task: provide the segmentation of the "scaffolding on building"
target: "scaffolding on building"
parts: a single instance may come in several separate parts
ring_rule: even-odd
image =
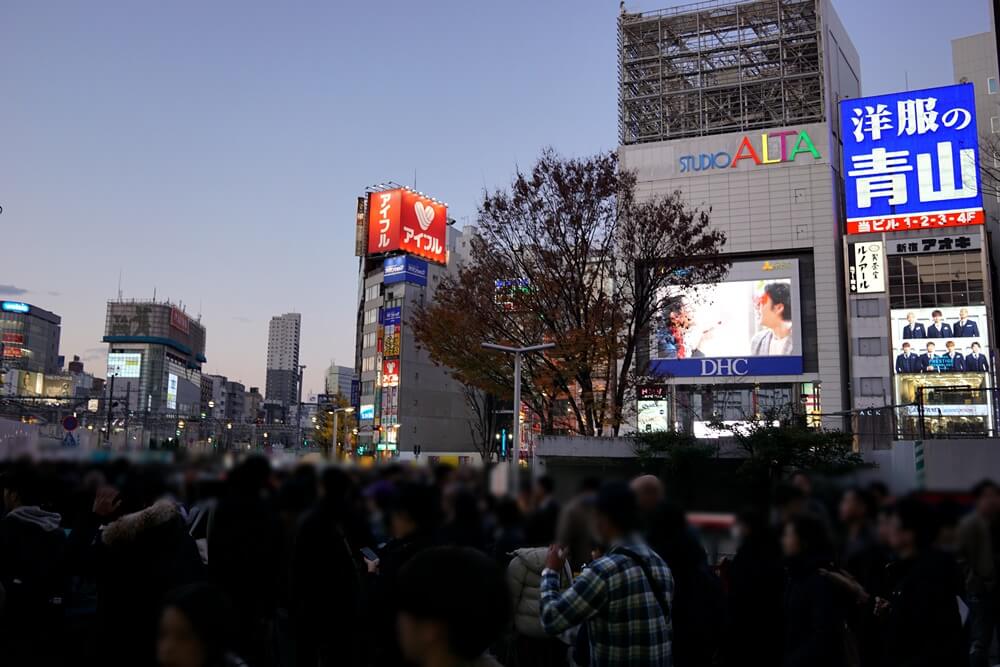
[[[619,138],[623,145],[821,121],[825,120],[820,3],[824,0],[759,0],[735,3],[730,0],[712,0],[651,12],[632,13],[623,11],[619,18]]]

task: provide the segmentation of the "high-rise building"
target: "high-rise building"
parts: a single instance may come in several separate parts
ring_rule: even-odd
[[[360,386],[357,446],[361,452],[389,456],[402,454],[412,456],[417,446],[428,460],[443,454],[471,459],[475,451],[469,432],[468,410],[460,387],[447,370],[433,363],[426,349],[418,345],[408,319],[418,305],[433,299],[441,278],[456,264],[453,260],[464,234],[447,223],[447,205],[404,187],[375,188],[367,197],[359,198],[356,252],[360,257],[356,349],[356,365]]]
[[[199,319],[190,318],[180,307],[167,302],[127,300],[108,301],[104,342],[108,344],[107,371],[109,387],[113,385],[114,398],[134,411],[142,411],[150,415],[198,416],[201,411],[201,367],[206,361],[205,352],[206,330]]]
[[[61,329],[61,318],[57,315],[34,305],[15,301],[0,301],[0,367],[7,369],[14,369],[37,374],[53,374],[60,371],[59,348]]]
[[[712,227],[725,233],[724,259],[732,263],[726,280],[688,295],[677,295],[656,318],[638,362],[648,369],[648,385],[639,387],[636,426],[641,431],[681,428],[701,437],[718,437],[711,424],[740,422],[773,411],[791,411],[833,427],[844,427],[843,411],[849,406],[847,348],[844,337],[843,255],[840,218],[840,161],[837,101],[860,94],[860,62],[855,48],[828,0],[784,0],[780,2],[703,2],[650,12],[621,12],[619,19],[619,154],[622,167],[636,172],[638,196],[668,195],[678,190],[688,205],[709,212]],[[759,303],[780,314],[776,322],[762,322]]]
[[[269,403],[277,404],[285,408],[297,402],[299,371],[299,350],[301,319],[300,313],[287,313],[282,315],[272,317],[269,328],[266,375],[265,398]]]
[[[331,363],[326,372],[325,385],[325,391],[328,396],[332,397],[339,394],[348,399],[351,397],[351,389],[352,383],[357,377],[355,369],[350,367],[341,366]]]

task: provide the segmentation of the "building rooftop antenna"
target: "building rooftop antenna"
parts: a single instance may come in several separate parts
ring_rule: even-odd
[[[122,303],[122,270],[121,267],[119,271],[118,284],[118,288],[117,292],[118,296],[118,301]]]

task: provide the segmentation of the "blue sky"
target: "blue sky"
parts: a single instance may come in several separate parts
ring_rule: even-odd
[[[528,166],[544,145],[574,156],[609,149],[616,145],[616,0],[369,2],[34,2],[10,0],[0,4],[0,226],[5,244],[0,256],[0,295],[29,301],[63,315],[63,354],[83,356],[93,372],[104,375],[104,302],[116,294],[120,272],[125,297],[168,297],[201,314],[208,331],[207,370],[262,387],[268,319],[275,313],[301,311],[306,392],[318,390],[330,359],[352,366],[357,263],[353,255],[354,201],[366,185],[392,179],[433,194],[451,204],[450,217],[472,222],[481,190],[505,185],[516,165]],[[835,6],[860,53],[865,94],[904,89],[946,84],[952,81],[950,39],[986,30],[988,0],[835,0]],[[628,9],[652,9],[680,2],[627,2]]]

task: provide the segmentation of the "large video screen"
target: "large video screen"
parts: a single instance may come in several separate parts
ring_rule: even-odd
[[[661,294],[668,306],[654,318],[650,339],[650,371],[652,375],[685,377],[783,375],[802,373],[802,346],[800,329],[798,263],[795,259],[734,262],[725,281],[717,284],[701,285],[690,291]]]
[[[894,367],[896,374],[919,373],[923,374],[967,372],[972,373],[987,373],[990,369],[989,339],[985,305],[956,307],[897,309],[891,310],[891,321]]]
[[[142,353],[108,353],[107,376],[109,378],[113,376],[120,378],[139,378],[141,373],[141,367]]]

